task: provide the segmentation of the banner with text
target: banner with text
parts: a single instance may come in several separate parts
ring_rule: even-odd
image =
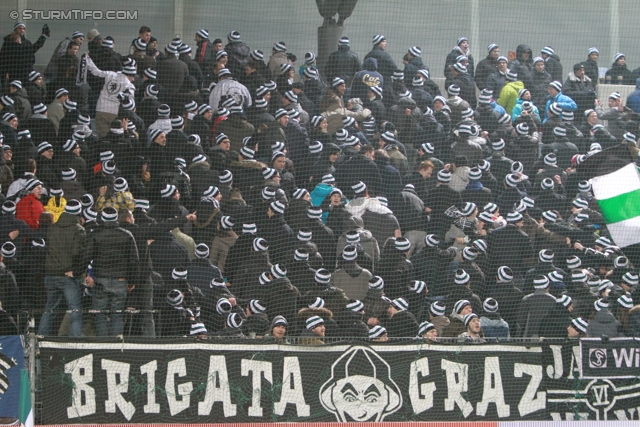
[[[227,344],[139,339],[126,342],[73,342],[58,337],[40,341],[43,424],[116,423],[216,423],[418,421],[565,420],[638,420],[636,408],[640,406],[640,382],[637,378],[612,381],[608,379],[580,379],[580,347],[577,341],[554,345],[488,344],[428,344],[420,342],[369,345],[361,343],[340,343],[318,347],[268,344],[258,344],[254,341]]]

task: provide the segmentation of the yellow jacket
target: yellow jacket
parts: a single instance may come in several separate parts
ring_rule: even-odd
[[[56,204],[56,197],[51,197],[48,202],[44,208],[46,212],[53,214],[53,223],[57,222],[60,216],[64,212],[67,202],[63,196],[59,198],[59,204]]]

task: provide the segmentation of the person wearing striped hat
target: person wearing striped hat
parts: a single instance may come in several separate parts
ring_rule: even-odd
[[[389,53],[386,51],[387,47],[387,40],[385,36],[380,34],[375,34],[372,39],[373,49],[364,57],[364,61],[370,58],[377,60],[377,70],[383,77],[385,81],[383,84],[390,84],[392,75],[398,68]]]
[[[209,31],[206,29],[201,29],[196,32],[194,37],[197,47],[194,59],[200,66],[204,75],[208,77],[213,74],[213,68],[215,64],[216,49],[213,43],[209,39]]]
[[[330,53],[325,69],[327,81],[332,81],[335,77],[339,77],[347,81],[352,81],[356,73],[357,73],[362,69],[358,55],[354,52],[350,50],[350,39],[344,35],[338,42],[338,50]]]
[[[150,69],[156,70],[156,58],[148,54],[148,43],[150,36],[150,32],[148,37],[144,35],[133,40],[131,52],[128,58],[135,60],[138,75],[143,78],[145,70]]]
[[[541,274],[532,277],[532,282],[534,291],[523,298],[518,311],[517,325],[511,325],[512,327],[517,326],[518,335],[525,337],[537,337],[545,332],[541,330],[540,326],[543,321],[555,307],[556,303],[556,298],[549,293],[549,278]]]
[[[47,106],[41,103],[37,104],[33,103],[32,106],[33,115],[25,121],[20,121],[20,125],[30,130],[30,138],[37,146],[39,142],[46,141],[57,141],[55,125],[48,118]],[[7,139],[6,143],[15,147],[16,141],[12,141],[12,137],[13,119],[8,119],[3,116],[3,121],[9,123],[10,127],[2,126],[2,131]],[[25,138],[26,134],[17,131],[18,119],[14,120],[16,125],[17,138],[21,140]]]
[[[498,67],[498,59],[500,56],[500,48],[496,43],[492,43],[487,46],[487,56],[478,63],[475,72],[474,81],[475,79],[478,90],[482,91],[486,86],[487,80],[490,75],[497,71]]]
[[[612,64],[605,74],[605,83],[607,84],[630,85],[635,85],[634,76],[631,70],[628,69],[626,61],[626,54],[619,52],[614,55]]]
[[[26,31],[26,26],[24,22],[17,21],[13,26],[13,31],[5,37],[5,43],[7,43],[3,50],[3,53],[9,49],[9,42],[18,46],[12,46],[12,55],[10,58],[12,65],[6,66],[8,74],[9,80],[20,80],[26,82],[30,71],[32,70],[35,63],[35,53],[42,48],[50,34],[49,28],[47,24],[43,26],[41,34],[36,42],[33,43],[25,37]]]
[[[135,67],[124,67],[122,72],[105,71],[98,68],[88,54],[84,54],[81,60],[86,61],[87,69],[92,75],[105,79],[104,85],[101,91],[97,103],[95,120],[99,136],[103,137],[107,135],[109,131],[111,123],[115,120],[120,108],[120,101],[118,97],[119,93],[126,93],[135,94],[136,87],[133,84],[136,75],[136,71]]]
[[[365,307],[364,302],[357,299],[349,299],[347,303],[339,310],[334,313],[334,319],[340,328],[340,336],[347,338],[348,337],[367,338],[368,334],[369,328],[364,321]]]
[[[204,243],[200,243],[195,246],[194,254],[195,256],[187,268],[190,285],[202,289],[207,289],[212,281],[213,280],[223,281],[223,276],[219,268],[211,263],[210,256],[210,249],[208,245]]]
[[[296,318],[299,323],[303,323],[307,319],[314,316],[322,318],[326,332],[330,335],[334,336],[338,334],[339,327],[334,318],[334,313],[327,307],[324,299],[315,295],[318,293],[317,288],[314,291],[301,298],[299,304],[301,308],[296,314]]]
[[[438,331],[434,324],[427,321],[420,323],[418,330],[418,337],[424,339],[428,343],[437,343]]]
[[[44,281],[47,292],[47,297],[44,311],[41,318],[38,331],[38,335],[51,335],[56,310],[62,299],[66,299],[70,315],[71,322],[69,335],[73,337],[79,337],[83,335],[82,329],[83,323],[82,306],[79,282],[78,278],[85,273],[86,267],[79,262],[80,256],[85,246],[85,230],[80,221],[79,214],[83,208],[77,200],[70,200],[57,222],[51,225],[48,232],[46,245],[47,253],[44,269],[45,277]],[[88,276],[88,284],[92,278]]]
[[[93,238],[89,240],[86,250],[87,259],[93,260],[93,271],[95,284],[92,290],[93,301],[92,308],[100,311],[95,318],[96,336],[115,336],[123,334],[123,315],[114,313],[113,310],[124,310],[127,292],[127,286],[137,284],[139,277],[139,257],[136,243],[132,234],[124,231],[118,224],[118,211],[111,207],[105,207],[102,211],[101,216],[103,224],[99,232],[93,234]],[[107,314],[108,309],[111,313]]]
[[[24,221],[31,229],[35,230],[39,228],[40,224],[40,217],[43,212],[44,214],[44,206],[41,201],[43,190],[43,183],[34,177],[26,181],[23,191],[19,194],[27,194],[17,202],[16,207],[15,218]]]
[[[495,177],[498,182],[503,182],[506,176],[511,172],[511,168],[514,162],[515,161],[505,155],[506,143],[501,137],[500,139],[496,139],[491,142],[491,147],[493,150],[493,154],[487,159],[491,165],[491,172]],[[512,149],[515,151],[520,149],[520,145],[514,144]]]
[[[469,107],[475,109],[477,104],[476,91],[476,87],[473,78],[472,72],[470,72],[468,67],[469,63],[469,58],[465,56],[462,56],[456,59],[456,62],[449,66],[449,69],[446,75],[448,76],[445,82],[445,87],[449,88],[453,84],[459,88],[459,96],[470,105],[461,109],[463,110]],[[454,95],[451,92],[450,95]]]
[[[43,78],[42,74],[34,70],[29,73],[28,80],[26,83],[25,88],[31,105],[35,105],[43,102],[46,97],[46,92]]]
[[[245,109],[249,108],[252,104],[252,98],[248,88],[236,80],[234,75],[226,68],[224,68],[218,71],[218,84],[211,90],[208,103],[213,109],[217,109],[222,106],[222,102],[226,99],[233,98],[236,104],[237,105]]]
[[[454,46],[452,50],[447,56],[445,60],[444,72],[445,78],[451,78],[454,65],[458,62],[458,58],[462,56],[466,57],[468,62],[466,66],[469,76],[473,79],[475,72],[474,61],[475,61],[470,49],[468,38],[464,36],[457,38],[456,46]]]
[[[550,310],[548,314],[543,320],[540,325],[540,335],[546,338],[563,338],[567,336],[567,327],[570,323],[572,319],[572,312],[574,311],[573,298],[566,294],[562,294],[556,297],[556,302],[555,307]]]
[[[374,153],[374,158],[380,170],[383,177],[383,183],[382,194],[395,194],[402,184],[401,177],[407,175],[409,171],[409,164],[406,156],[403,152],[405,151],[397,139],[394,133],[390,131],[386,131],[381,133],[378,139],[378,147],[385,152],[386,156],[379,152]],[[396,169],[400,175],[389,169],[389,165]]]
[[[133,212],[135,208],[135,199],[129,188],[128,183],[125,178],[119,177],[113,181],[113,192],[110,197],[107,198],[104,188],[99,194],[96,200],[96,210],[100,211],[105,207],[112,207],[119,211],[121,209],[125,209]]]
[[[567,337],[573,339],[587,337],[588,323],[585,319],[581,317],[576,318],[572,319],[566,330],[567,332]]]
[[[611,309],[616,302],[614,298],[606,297],[597,300],[593,303],[594,311],[594,315],[590,318],[587,330],[587,336],[595,338],[600,338],[604,336],[611,338],[615,338],[621,336],[622,326],[618,319],[612,313]]]
[[[293,64],[287,55],[287,47],[284,41],[275,42],[272,48],[272,53],[267,63],[267,67],[270,72],[270,75],[265,75],[266,79],[267,78],[273,77],[274,79],[282,73],[282,66],[285,65],[293,66]]]
[[[414,315],[409,310],[409,303],[403,298],[397,298],[390,301],[387,312],[389,318],[386,322],[385,325],[390,338],[398,338],[415,337],[418,332],[418,324]]]
[[[380,325],[376,325],[371,328],[368,332],[368,337],[370,341],[375,342],[389,342],[389,337],[386,328]]]
[[[224,51],[228,53],[228,59],[227,68],[236,76],[240,76],[244,75],[246,65],[249,63],[251,50],[242,40],[241,34],[236,30],[232,30],[227,36],[228,44],[224,47]]]
[[[578,107],[575,101],[562,93],[563,86],[561,82],[557,81],[553,81],[548,84],[549,99],[547,101],[545,108],[545,116],[543,120],[543,125],[548,121],[550,117],[549,113],[556,117],[560,116],[562,111],[566,110],[575,112]],[[543,127],[543,132],[545,131]]]
[[[484,300],[483,305],[483,312],[479,315],[480,319],[480,325],[485,337],[490,338],[504,338],[508,339],[511,337],[510,333],[509,324],[503,319],[501,315],[498,301],[494,298],[490,297]]]
[[[304,318],[303,330],[300,336],[300,343],[306,345],[320,345],[324,344],[325,331],[326,331],[324,319],[319,316],[315,315],[305,319]]]
[[[511,115],[519,97],[518,96],[520,90],[524,89],[524,77],[519,75],[515,70],[511,69],[506,72],[505,76],[506,80],[505,84],[500,92],[497,103],[502,106],[509,115]]]
[[[270,324],[269,333],[265,335],[265,342],[274,342],[280,344],[290,344],[289,340],[287,340],[287,332],[289,325],[287,320],[284,316],[278,315],[274,316]]]
[[[243,147],[254,149],[256,144],[254,139],[253,145],[249,145],[245,144],[245,139],[253,134],[255,130],[254,126],[247,120],[247,116],[244,113],[244,107],[238,104],[238,100],[234,98],[227,98],[227,102],[233,105],[227,107],[229,114],[226,120],[214,120],[216,133],[223,133],[227,135],[230,143],[229,161],[235,160],[237,156],[232,152],[240,153]],[[260,157],[256,156],[254,158],[267,158],[263,153],[267,152],[270,157],[271,151],[268,144],[261,144],[259,153]],[[216,144],[221,140],[217,140]]]
[[[493,269],[497,269],[500,265],[507,265],[511,267],[516,275],[524,275],[529,268],[534,267],[535,259],[531,238],[522,230],[525,224],[523,215],[516,211],[510,212],[505,216],[507,225],[495,230],[488,235],[487,239],[489,258],[489,262]]]
[[[246,320],[244,313],[234,311],[227,314],[223,317],[223,328],[217,332],[216,337],[230,339],[243,339],[247,338],[244,334],[242,329]]]
[[[460,299],[455,302],[455,298],[448,298],[445,300],[453,304],[445,306],[450,313],[449,318],[450,322],[443,330],[441,336],[450,338],[458,336],[465,331],[464,317],[469,314],[473,314],[473,309],[471,303],[468,299]],[[453,307],[450,310],[449,307]],[[481,308],[481,301],[480,306]]]
[[[598,63],[599,55],[599,51],[597,47],[593,46],[587,49],[587,59],[583,63],[585,67],[585,73],[590,79],[593,82],[594,86],[597,86],[599,79],[599,68]]]
[[[545,68],[547,72],[551,74],[552,80],[561,80],[564,76],[563,72],[563,68],[559,57],[551,46],[546,46],[541,49],[541,55],[540,55],[545,62]]]
[[[563,91],[566,95],[575,100],[578,107],[575,112],[575,117],[582,117],[584,113],[587,109],[593,108],[595,100],[597,96],[596,90],[597,78],[595,83],[586,73],[585,63],[576,63],[573,67],[573,72],[569,74],[563,85]],[[553,80],[559,80],[561,79],[553,77]]]
[[[338,262],[339,268],[331,275],[332,284],[337,287],[344,290],[345,294],[350,298],[364,300],[371,286],[371,282],[374,277],[370,270],[362,267],[359,262],[359,259],[365,259],[364,250],[360,244],[360,232],[357,237],[353,232],[347,234],[347,244],[341,243],[338,247],[342,247],[339,255]],[[382,279],[378,277],[381,281],[376,281],[376,290],[382,286]]]
[[[267,313],[267,306],[263,301],[256,299],[250,299],[244,308],[244,313],[246,317],[242,325],[242,331],[244,335],[250,338],[261,338],[267,334],[270,328],[270,322]]]
[[[405,64],[403,72],[404,72],[404,80],[407,87],[411,86],[413,80],[419,70],[427,68],[421,58],[422,50],[419,46],[411,46],[408,50],[403,61]]]
[[[66,111],[65,107],[65,103],[69,98],[69,91],[64,88],[60,88],[55,91],[53,102],[47,106],[47,116],[55,128],[57,133],[60,126],[60,122],[65,115]],[[69,46],[75,46],[76,50],[79,46],[73,44]],[[76,57],[77,53],[72,56]]]
[[[493,98],[496,99],[499,95],[506,82],[506,74],[508,70],[508,59],[504,56],[500,56],[496,59],[497,63],[497,67],[496,71],[489,75],[486,80],[485,86],[484,90],[489,90],[493,92]]]
[[[595,110],[599,120],[607,120],[607,127],[611,134],[619,140],[624,140],[623,136],[628,130],[627,126],[625,126],[625,118],[634,112],[631,109],[625,105],[619,92],[612,92],[608,98],[608,109],[604,111],[602,102],[598,99],[595,100]]]
[[[481,325],[480,319],[478,315],[474,313],[466,314],[463,319],[466,331],[462,333],[458,336],[459,341],[475,343],[482,343],[486,342],[484,332]]]
[[[449,217],[444,213],[452,206],[462,206],[463,202],[460,194],[449,187],[449,183],[451,180],[450,166],[437,172],[437,182],[436,187],[430,190],[428,197],[424,202],[425,206],[425,212],[431,215],[430,223],[434,224],[433,233],[439,236],[444,236],[448,230],[451,222]]]
[[[343,99],[347,89],[346,83],[341,77],[336,77],[331,83],[331,87],[327,89],[319,104],[319,109],[325,114],[327,121],[327,133],[332,134],[344,127],[342,118],[346,116],[352,117],[359,121],[366,119],[370,114],[370,110],[363,110],[359,112],[350,110],[346,108]]]

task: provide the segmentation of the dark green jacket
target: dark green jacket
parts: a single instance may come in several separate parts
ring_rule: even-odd
[[[82,255],[84,251],[86,234],[85,230],[80,223],[79,217],[65,212],[63,212],[57,222],[52,225],[48,230],[46,243],[47,253],[45,267],[45,274],[48,276],[64,276],[65,272],[73,271],[75,278],[85,273],[86,265],[81,265]]]

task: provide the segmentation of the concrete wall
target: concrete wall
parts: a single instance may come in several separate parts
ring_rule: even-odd
[[[351,18],[346,21],[344,33],[352,39],[352,49],[362,57],[371,49],[371,37],[379,32],[388,38],[388,50],[399,65],[403,55],[411,45],[421,45],[424,59],[435,77],[442,76],[445,56],[454,45],[457,38],[463,35],[470,38],[473,53],[477,62],[486,55],[486,46],[493,42],[498,43],[505,54],[521,43],[528,43],[536,54],[547,44],[554,47],[568,74],[574,63],[584,60],[589,46],[597,46],[601,52],[600,66],[608,67],[617,51],[626,52],[630,69],[640,66],[640,54],[637,48],[638,29],[637,18],[640,12],[640,0],[603,0],[599,1],[569,0],[561,1],[537,0],[360,0]],[[10,16],[11,11],[24,9],[63,10],[126,10],[138,12],[138,20],[48,20],[53,35],[37,56],[38,64],[46,64],[56,43],[76,29],[85,32],[97,27],[102,34],[114,36],[118,52],[126,52],[141,25],[148,25],[162,44],[166,44],[177,33],[181,33],[184,41],[192,44],[195,30],[206,27],[214,38],[224,38],[232,28],[238,30],[250,47],[269,52],[273,42],[284,40],[291,51],[301,58],[307,50],[317,51],[317,27],[323,23],[313,0],[136,0],[86,1],[54,0],[45,2],[30,0],[5,0],[0,3],[0,29],[3,35],[11,32],[14,20]],[[26,21],[28,38],[35,40],[39,34],[43,20]]]

